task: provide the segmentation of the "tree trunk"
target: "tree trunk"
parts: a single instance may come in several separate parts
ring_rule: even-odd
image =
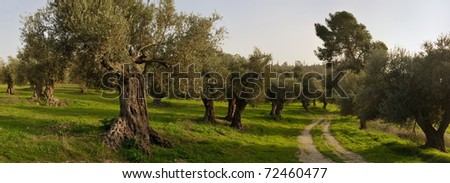
[[[360,119],[360,125],[359,129],[362,130],[366,130],[367,128],[367,121],[362,119]]]
[[[243,111],[244,111],[248,103],[245,99],[236,99],[236,108],[234,116],[232,120],[232,121],[231,127],[242,130],[243,125],[242,127],[242,122],[241,120]]]
[[[283,100],[279,100],[278,99],[276,108],[275,113],[275,115],[277,119],[280,119],[281,118],[281,114],[284,107],[284,102]]]
[[[55,98],[53,94],[54,94],[55,81],[50,81],[48,85],[46,85],[44,92],[44,97],[47,101],[47,105],[52,106],[60,106],[61,104],[58,99]]]
[[[43,89],[41,88],[44,88],[40,85],[34,84],[33,87],[34,92],[33,93],[32,100],[37,100],[43,97],[43,91],[42,93]]]
[[[83,94],[87,94],[87,87],[80,87],[80,93]]]
[[[306,112],[310,112],[309,107],[309,100],[307,99],[303,99],[301,100],[302,104],[302,105]]]
[[[277,107],[276,100],[272,100],[271,103],[272,104],[271,107],[271,112],[268,114],[271,116],[275,115],[275,112]]]
[[[426,141],[425,146],[427,147],[434,148],[442,152],[446,152],[445,142],[444,138],[444,134],[435,132],[431,132],[425,133],[426,135]]]
[[[226,120],[231,121],[232,121],[235,113],[236,107],[236,99],[228,99],[228,107],[227,116],[225,118]]]
[[[160,98],[154,98],[153,100],[153,104],[161,105],[159,104],[161,104],[161,100],[163,99]]]
[[[14,85],[12,84],[8,84],[7,87],[7,91],[6,92],[11,95],[14,95],[15,93],[14,89]]]
[[[120,111],[119,115],[105,136],[107,144],[114,149],[121,147],[125,142],[130,142],[138,146],[142,150],[149,155],[151,154],[151,130],[149,126],[149,119],[147,111],[147,103],[145,93],[144,79],[141,77],[134,77],[130,78],[122,76],[121,75],[120,80],[122,91],[120,91]]]
[[[323,109],[327,109],[327,105],[328,105],[326,97],[324,97],[323,100]]]
[[[206,97],[202,97],[202,99],[205,109],[205,113],[204,118],[205,122],[214,123],[216,123],[215,109],[214,104],[214,100],[205,98]]]
[[[312,102],[313,102],[313,106],[316,106],[316,99],[313,99]]]
[[[442,122],[441,123],[439,129],[437,130],[433,127],[432,123],[425,118],[426,117],[421,117],[417,118],[417,123],[423,132],[425,133],[426,139],[425,147],[434,148],[442,152],[446,152],[445,142],[444,137],[446,126],[448,127],[449,112],[446,112]]]

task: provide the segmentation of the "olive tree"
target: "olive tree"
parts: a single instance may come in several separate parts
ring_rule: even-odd
[[[7,83],[7,88],[6,93],[7,93],[14,96],[15,92],[14,88],[18,77],[19,71],[19,63],[18,59],[10,56],[8,58],[8,63],[6,64],[2,62],[2,68],[0,73],[2,74],[3,81],[6,85]]]
[[[393,122],[404,123],[410,120],[414,120],[425,134],[426,138],[425,146],[437,149],[444,152],[446,151],[444,139],[444,136],[450,122],[450,75],[448,74],[450,71],[450,35],[443,35],[434,42],[426,42],[423,46],[424,52],[412,58],[401,54],[394,57],[390,63],[387,82],[388,84],[386,92],[387,97],[384,101],[381,109],[382,115],[385,119]]]
[[[387,85],[385,78],[388,71],[388,62],[389,58],[387,48],[376,48],[371,51],[371,55],[367,58],[367,62],[361,77],[358,82],[359,90],[355,97],[354,101],[351,101],[356,104],[351,106],[352,110],[358,115],[360,122],[360,129],[367,129],[366,121],[375,119],[380,116],[380,111],[379,107],[382,101],[387,97],[385,92]]]
[[[373,119],[378,117],[390,122],[400,124],[415,122],[425,134],[426,138],[425,147],[434,148],[444,152],[446,151],[444,136],[450,122],[450,74],[450,35],[443,35],[434,42],[427,42],[423,45],[424,51],[413,56],[405,51],[400,49],[395,50],[386,57],[384,52],[378,52],[368,66],[363,90],[357,98],[359,108],[359,115],[362,121]]]
[[[264,53],[258,49],[256,47],[252,54],[249,56],[248,61],[244,62],[241,69],[242,73],[238,73],[234,70],[229,71],[231,74],[235,73],[235,76],[230,78],[231,82],[229,93],[231,91],[231,97],[234,101],[234,109],[232,114],[231,127],[238,129],[243,129],[242,120],[242,115],[245,109],[250,102],[256,103],[265,100],[265,96],[264,93],[265,89],[263,84],[263,80],[262,74],[264,70],[269,63],[272,59],[271,54]]]
[[[53,96],[55,85],[64,79],[64,72],[70,58],[69,53],[67,51],[71,45],[64,43],[65,39],[58,36],[55,28],[52,24],[53,18],[52,8],[46,7],[39,10],[33,15],[24,18],[23,23],[23,27],[21,30],[21,36],[25,47],[19,52],[18,57],[24,67],[29,82],[34,88],[33,100],[39,101],[46,105],[57,106],[62,104]]]
[[[198,52],[204,47],[197,46],[196,42],[206,39],[215,39],[211,22],[215,22],[218,18],[210,17],[199,17],[198,15],[178,13],[175,8],[173,0],[162,0],[157,3],[146,3],[136,0],[126,0],[84,1],[55,0],[49,2],[45,8],[46,16],[43,26],[44,38],[50,37],[52,45],[57,45],[56,49],[52,47],[45,58],[68,61],[79,74],[79,77],[88,83],[99,86],[103,85],[110,89],[117,89],[119,93],[120,113],[104,136],[108,145],[115,149],[121,147],[124,142],[133,142],[145,152],[150,154],[152,141],[165,145],[169,143],[159,137],[157,133],[150,128],[147,107],[147,101],[148,87],[144,76],[156,64],[167,68],[185,60],[191,60],[191,54]],[[208,25],[199,29],[198,21]]]

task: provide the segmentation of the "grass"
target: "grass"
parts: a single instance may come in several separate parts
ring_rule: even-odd
[[[26,87],[16,87],[16,95],[12,96],[0,92],[0,162],[287,162],[299,162],[296,156],[298,149],[297,136],[302,129],[319,114],[306,114],[298,103],[287,106],[282,120],[274,120],[269,117],[269,104],[254,108],[249,107],[244,113],[243,123],[246,129],[241,131],[230,128],[228,122],[222,121],[214,125],[202,123],[200,119],[203,115],[203,107],[201,101],[165,99],[163,105],[157,107],[149,102],[150,123],[153,128],[170,140],[174,144],[172,148],[153,147],[153,156],[149,158],[134,148],[112,151],[102,143],[101,132],[101,120],[110,119],[117,116],[119,109],[118,100],[109,100],[100,98],[100,93],[94,90],[86,94],[80,94],[76,85],[63,85],[56,88],[55,95],[59,99],[64,101],[70,105],[63,107],[52,107],[40,106],[27,100],[33,93]],[[216,102],[218,116],[225,116],[227,104],[223,102]],[[6,90],[5,85],[0,85],[0,91]]]
[[[433,149],[424,149],[420,147],[420,145],[408,139],[401,138],[394,134],[391,134],[380,131],[364,130],[358,130],[359,125],[358,120],[354,117],[347,116],[345,117],[336,117],[331,126],[330,130],[336,139],[346,148],[351,151],[361,155],[369,162],[391,163],[396,162],[450,162],[450,154],[446,153],[443,153]]]
[[[313,140],[313,142],[316,147],[320,153],[329,158],[333,161],[338,163],[342,163],[345,161],[339,157],[335,154],[334,153],[332,147],[327,143],[326,138],[323,134],[323,126],[319,124],[320,125],[316,125],[311,131],[311,133]]]
[[[212,162],[264,162],[291,163],[298,162],[298,146],[297,137],[302,130],[313,120],[321,118],[328,114],[338,112],[336,105],[329,105],[329,110],[322,110],[321,106],[311,107],[311,113],[304,112],[299,103],[293,103],[285,107],[282,119],[276,120],[269,117],[270,105],[265,104],[255,108],[248,107],[244,113],[243,120],[245,130],[239,131],[229,127],[229,122],[221,121],[215,125],[202,123],[200,119],[203,115],[204,109],[200,100],[184,100],[164,99],[162,105],[156,106],[149,102],[150,125],[173,143],[173,147],[169,148],[153,146],[153,154],[150,158],[134,148],[126,148],[116,151],[109,149],[102,141],[102,120],[108,120],[118,115],[119,110],[118,99],[101,99],[99,91],[90,90],[88,94],[81,94],[76,85],[61,85],[56,88],[55,94],[57,98],[66,102],[69,106],[59,107],[51,107],[41,106],[28,100],[32,93],[29,87],[16,87],[17,94],[13,96],[0,92],[0,162]],[[357,119],[345,117],[332,117],[336,119],[330,128],[335,136],[347,149],[362,154],[366,160],[373,162],[449,162],[449,155],[438,151],[421,149],[415,143],[384,132],[369,132],[357,130]],[[227,108],[227,102],[216,102],[217,116],[225,116]],[[0,84],[0,91],[5,91],[7,86]],[[313,132],[316,138],[320,136],[317,132]],[[320,149],[321,143],[318,139],[317,143]]]

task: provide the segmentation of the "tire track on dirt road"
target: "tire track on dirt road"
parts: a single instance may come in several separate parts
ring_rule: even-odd
[[[327,120],[324,120],[322,124],[323,126],[323,135],[325,136],[327,144],[330,146],[333,151],[334,154],[340,158],[344,160],[344,162],[349,163],[364,163],[366,162],[363,157],[358,154],[352,152],[345,149],[334,137],[329,130],[331,121]]]
[[[323,121],[323,119],[319,119],[314,121],[306,127],[298,138],[299,146],[299,158],[300,162],[309,163],[332,163],[333,161],[320,153],[314,144],[312,139],[311,130],[317,125],[321,122]]]

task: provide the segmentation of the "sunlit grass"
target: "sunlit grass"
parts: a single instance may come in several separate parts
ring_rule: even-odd
[[[336,118],[331,125],[330,130],[336,139],[346,148],[351,151],[362,155],[364,159],[370,162],[450,162],[450,154],[446,153],[443,153],[433,149],[422,149],[419,144],[415,143],[408,139],[403,139],[394,134],[389,134],[384,132],[367,130],[358,130],[359,124],[357,119],[353,117],[336,117]]]
[[[327,143],[326,138],[323,133],[323,126],[321,125],[316,125],[311,131],[312,139],[313,137],[313,142],[316,147],[320,153],[321,153],[326,157],[330,158],[333,162],[341,163],[345,161],[339,157],[335,154],[334,153],[332,147]]]

